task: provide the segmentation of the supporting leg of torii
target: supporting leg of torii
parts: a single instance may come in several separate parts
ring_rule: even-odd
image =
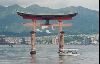
[[[33,20],[33,31],[31,31],[31,52],[30,53],[31,55],[36,54],[36,20]]]
[[[64,32],[62,32],[64,31],[60,32],[60,36],[59,43],[59,53],[64,53]]]
[[[58,23],[59,23],[59,33],[60,31],[59,36],[59,53],[64,53],[64,32],[62,30],[62,25],[63,23],[60,19]]]

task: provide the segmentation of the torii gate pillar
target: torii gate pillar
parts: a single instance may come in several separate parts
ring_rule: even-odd
[[[62,27],[63,23],[62,20],[58,20],[59,28],[59,33],[60,31],[59,36],[59,53],[63,53],[64,52],[63,48],[64,50],[64,31],[62,31]]]
[[[32,22],[33,20],[33,31],[29,32],[31,33],[31,52],[30,53],[31,55],[36,54],[36,20],[33,19]]]

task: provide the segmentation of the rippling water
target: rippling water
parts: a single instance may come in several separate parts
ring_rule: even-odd
[[[30,50],[31,47],[28,45],[15,45],[12,47],[11,47],[7,45],[0,45],[0,64],[99,64],[99,47],[97,44],[96,46],[92,45],[86,45],[88,46],[80,45],[65,45],[65,48],[75,48],[79,49],[79,51],[81,55],[76,57],[74,56],[59,56],[57,52],[58,52],[58,46],[56,45],[37,45],[37,54],[32,56],[29,54]]]

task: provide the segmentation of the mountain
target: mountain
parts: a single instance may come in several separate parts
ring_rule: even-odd
[[[77,27],[77,31],[84,33],[92,33],[90,32],[95,33],[99,32],[99,12],[87,9],[88,8],[78,7],[76,8],[78,12],[78,14],[74,19],[73,21],[72,19],[73,27],[72,25],[74,32],[76,29]],[[75,29],[75,30],[74,31],[74,29]]]
[[[1,5],[0,6],[0,11],[4,11],[5,9],[5,7]]]
[[[29,27],[22,26],[21,23],[26,22],[31,22],[31,20],[24,20],[19,16],[18,16],[16,12],[19,12],[17,11],[22,12],[36,14],[67,14],[71,12],[78,12],[78,15],[77,16],[73,18],[73,20],[68,21],[64,21],[64,23],[72,23],[73,25],[72,27],[68,28],[65,27],[63,28],[67,35],[68,34],[76,34],[83,33],[87,34],[92,33],[98,33],[99,31],[99,12],[97,11],[88,9],[80,6],[78,7],[73,7],[75,6],[68,7],[57,9],[53,9],[46,7],[42,7],[38,5],[32,5],[28,7],[24,8],[19,6],[20,5],[15,4],[17,5],[7,6],[9,7],[0,6],[0,34],[4,34],[9,35],[10,33],[19,34],[23,34],[21,33],[28,34],[31,30],[31,28]],[[54,31],[54,34],[57,34],[57,31]],[[58,23],[56,22],[51,22],[50,20],[50,23]],[[39,33],[38,31],[38,34],[45,34],[43,33]]]

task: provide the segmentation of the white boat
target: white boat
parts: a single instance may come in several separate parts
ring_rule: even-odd
[[[62,56],[77,56],[81,54],[78,53],[78,49],[64,49],[63,48],[64,52],[60,52],[59,55]]]

